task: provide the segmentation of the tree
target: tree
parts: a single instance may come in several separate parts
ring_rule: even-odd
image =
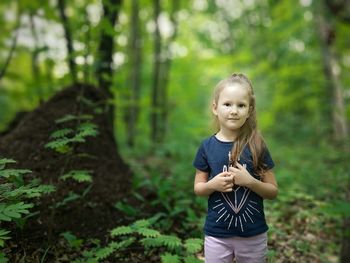
[[[74,59],[74,52],[72,35],[65,9],[66,9],[66,4],[65,0],[58,0],[58,6],[60,17],[62,21],[66,42],[68,57],[68,62],[72,80],[73,84],[77,82],[77,72],[76,65]]]
[[[161,38],[159,24],[159,17],[161,9],[160,0],[153,0],[154,16],[155,29],[154,36],[154,40],[153,63],[153,75],[152,86],[152,90],[151,121],[151,141],[155,142],[159,141],[159,137],[160,109],[160,103],[159,99],[160,87],[159,76],[160,78],[161,54]]]
[[[139,7],[139,0],[132,0],[131,20],[130,41],[130,48],[129,52],[130,62],[129,71],[130,69],[127,94],[127,102],[128,100],[125,116],[126,125],[127,129],[127,143],[130,147],[134,146],[134,141],[137,134],[136,127],[137,122],[139,113],[139,107],[141,67],[141,51],[142,41],[140,35]]]
[[[117,20],[122,1],[120,0],[103,0],[103,13],[102,18],[100,23],[101,27],[101,35],[96,57],[96,69],[95,74],[98,81],[98,84],[105,94],[106,110],[110,124],[111,130],[111,136],[113,136],[114,118],[115,105],[112,104],[111,101],[114,96],[111,90],[112,84],[113,72],[112,67],[114,48],[114,27]]]

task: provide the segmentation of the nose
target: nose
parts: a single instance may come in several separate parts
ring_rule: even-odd
[[[237,114],[238,110],[237,106],[236,105],[232,105],[231,109],[231,113],[236,114]]]

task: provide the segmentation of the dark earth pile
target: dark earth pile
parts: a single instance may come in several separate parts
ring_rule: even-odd
[[[29,218],[24,229],[14,228],[12,232],[15,236],[11,240],[14,253],[29,253],[37,248],[45,247],[45,244],[55,244],[61,232],[70,231],[78,237],[98,238],[104,242],[108,238],[110,230],[118,225],[126,223],[123,214],[114,207],[116,202],[128,196],[131,185],[131,171],[118,154],[109,123],[106,115],[96,110],[96,106],[91,107],[103,99],[101,92],[92,86],[78,84],[64,89],[32,112],[23,114],[17,117],[7,130],[0,135],[0,158],[12,158],[18,162],[13,167],[24,169],[29,169],[33,172],[28,177],[40,178],[44,184],[55,184],[57,191],[40,199],[39,206],[34,207],[30,212],[41,211],[38,215]],[[92,122],[98,125],[98,137],[88,137],[86,142],[75,145],[74,155],[68,157],[53,150],[44,147],[46,143],[50,141],[50,134],[54,131],[64,126],[54,122],[68,114],[76,115],[79,113],[93,115]],[[49,208],[54,204],[63,200],[71,192],[81,195],[90,184],[76,182],[72,180],[63,181],[58,178],[63,170],[67,172],[71,170],[88,170],[93,171],[93,182],[90,190],[85,197],[72,201],[54,210]],[[77,103],[83,92],[83,96],[91,103]],[[76,125],[76,121],[71,121],[63,125]]]

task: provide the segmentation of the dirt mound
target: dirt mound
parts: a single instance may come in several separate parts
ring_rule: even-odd
[[[31,211],[40,211],[39,215],[30,218],[25,228],[25,232],[20,232],[23,238],[26,232],[30,233],[30,242],[33,242],[36,236],[38,242],[50,239],[65,231],[70,231],[80,237],[96,237],[102,239],[108,235],[108,231],[123,221],[123,217],[117,209],[113,207],[116,202],[129,194],[131,174],[130,170],[118,154],[109,123],[102,109],[96,109],[96,105],[103,100],[103,95],[99,90],[91,86],[79,84],[64,89],[32,112],[19,115],[7,131],[2,132],[0,139],[0,157],[16,159],[17,163],[14,167],[33,170],[32,177],[41,178],[43,183],[53,184],[57,187],[57,191],[41,199],[39,207],[35,207]],[[88,114],[93,116],[92,122],[97,125],[99,133],[97,137],[87,137],[86,143],[80,143],[75,146],[74,155],[67,158],[67,155],[58,153],[53,150],[44,147],[49,140],[52,132],[66,125],[75,125],[74,121],[58,124],[54,121],[68,114]],[[91,188],[84,197],[80,198],[54,209],[50,208],[58,202],[62,202],[71,192],[81,196],[90,184],[84,183],[78,183],[72,180],[63,181],[58,179],[63,170],[67,172],[71,170],[93,170],[93,180]],[[82,94],[85,99],[86,103],[77,103]]]

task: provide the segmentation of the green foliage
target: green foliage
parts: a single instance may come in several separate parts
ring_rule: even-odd
[[[4,203],[0,203],[0,221],[12,221],[13,219],[17,219],[22,217],[22,214],[27,214],[29,213],[28,209],[33,207],[35,205],[31,204],[25,204],[24,202],[21,202],[17,203],[8,205]]]
[[[7,240],[11,238],[7,235],[11,232],[10,231],[2,229],[0,229],[0,247],[3,247],[5,242],[5,240]],[[0,254],[0,258],[1,260],[1,255]],[[0,263],[1,262],[3,261],[0,261]]]
[[[127,203],[122,201],[119,201],[113,206],[122,212],[126,215],[132,217],[136,217],[134,216],[138,215],[139,211],[137,208],[135,208],[131,205]]]
[[[72,151],[72,145],[75,143],[81,143],[86,141],[86,137],[96,137],[98,134],[98,130],[97,125],[88,121],[83,123],[78,124],[75,130],[68,128],[64,128],[54,131],[49,138],[54,139],[46,144],[45,145],[46,148],[49,148],[61,153],[67,153]],[[79,118],[77,116],[69,115],[57,121],[61,122],[60,123]]]
[[[138,240],[142,246],[147,250],[151,250],[163,248],[167,251],[176,252],[176,255],[167,253],[161,256],[162,262],[180,262],[181,259],[186,259],[186,262],[197,262],[193,256],[193,254],[197,253],[202,250],[203,244],[203,240],[195,238],[190,238],[183,241],[175,235],[170,235],[162,234],[157,230],[149,227],[157,221],[157,216],[149,219],[142,219],[135,222],[127,226],[120,226],[116,228],[111,231],[111,236],[116,238],[126,236],[140,235],[142,238]]]
[[[5,263],[9,262],[8,261],[8,259],[3,252],[0,252],[0,262]]]
[[[84,191],[81,195],[76,193],[72,191],[69,191],[68,195],[64,197],[65,198],[61,201],[55,203],[52,207],[53,208],[58,208],[66,205],[71,202],[85,197],[87,193],[91,190],[92,185],[89,185]]]
[[[73,170],[59,177],[61,178],[59,179],[66,180],[69,178],[73,179],[80,183],[83,182],[92,182],[92,176],[90,175],[91,171],[85,170]]]
[[[177,251],[182,246],[181,239],[178,238],[178,237],[170,235],[161,235],[151,238],[145,238],[141,240],[141,242],[146,248],[153,247],[164,247],[168,249],[169,250]]]
[[[145,237],[156,237],[160,235],[160,233],[156,230],[150,228],[148,227],[152,224],[152,220],[141,219],[141,220],[136,221],[132,224],[128,226],[120,226],[116,228],[111,231],[111,236],[114,237],[136,233],[137,233]]]
[[[56,120],[55,122],[58,124],[68,122],[75,120],[90,120],[94,117],[91,115],[83,114],[78,116],[76,115],[68,114],[64,116],[63,117]]]
[[[203,245],[203,241],[202,239],[194,238],[190,238],[185,241],[185,247],[187,251],[189,254],[196,253],[197,253],[202,249]]]
[[[95,263],[105,259],[113,254],[126,248],[133,244],[135,240],[135,238],[131,237],[119,242],[113,242],[115,241],[110,242],[107,246],[103,247],[97,246],[97,247],[90,250],[83,251],[83,257],[72,261],[72,263]]]
[[[181,261],[180,262],[180,257],[178,255],[174,255],[167,253],[163,255],[161,255],[161,262],[164,263],[180,263]]]
[[[25,222],[24,216],[30,214],[29,209],[34,207],[34,203],[28,203],[27,200],[39,197],[44,194],[48,194],[56,189],[51,185],[41,185],[39,180],[35,179],[31,180],[29,183],[25,183],[24,176],[26,174],[31,173],[31,171],[26,169],[14,169],[16,168],[6,169],[6,165],[16,163],[16,161],[11,159],[1,158],[0,161],[0,174],[3,178],[3,182],[0,186],[0,221],[15,222],[19,225],[23,225]],[[4,241],[11,238],[7,235],[11,232],[6,229],[0,229],[0,246],[4,246]]]
[[[69,231],[65,232],[60,234],[65,238],[65,239],[68,243],[71,248],[77,248],[81,247],[82,243],[83,243],[83,239],[80,239],[78,238],[73,234]]]

